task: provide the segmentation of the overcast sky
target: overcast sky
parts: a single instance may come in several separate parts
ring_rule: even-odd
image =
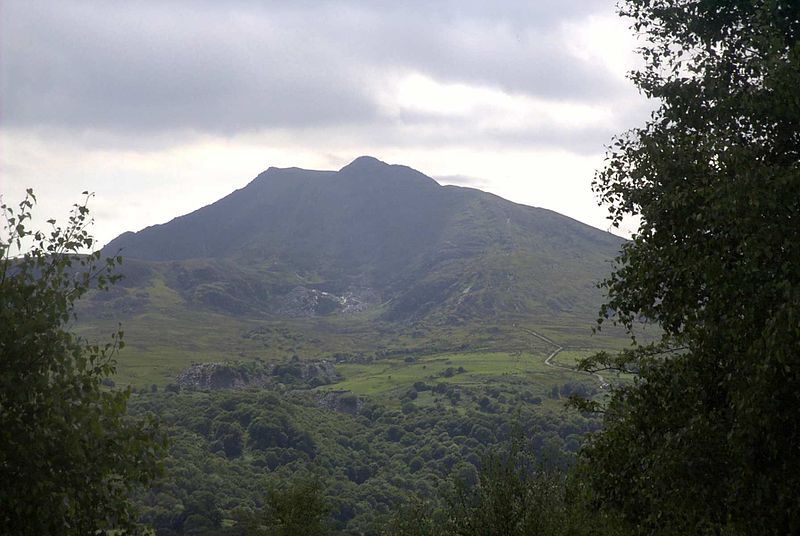
[[[361,154],[410,166],[445,183],[477,187],[520,203],[549,208],[606,230],[605,209],[597,206],[589,185],[613,135],[644,122],[652,105],[641,98],[624,75],[636,64],[635,43],[626,21],[616,16],[613,0],[427,1],[354,0],[341,2],[244,0],[208,1],[131,0],[126,2],[5,0],[0,5],[0,190],[6,202],[18,201],[27,186],[36,189],[40,216],[61,218],[84,189],[97,193],[90,206],[96,221],[94,233],[103,244],[122,232],[160,223],[209,203],[244,185],[269,166],[337,170]]]

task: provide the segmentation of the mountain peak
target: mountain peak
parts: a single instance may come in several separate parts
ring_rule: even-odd
[[[262,174],[271,176],[235,191],[217,202],[163,224],[119,236],[103,250],[114,256],[120,249],[127,258],[160,263],[148,273],[166,269],[164,282],[186,299],[186,307],[202,306],[243,315],[285,316],[371,310],[382,321],[398,321],[465,322],[471,318],[493,318],[498,315],[556,314],[562,311],[594,317],[596,295],[586,291],[606,267],[606,261],[618,252],[622,240],[551,212],[516,204],[477,190],[441,187],[431,178],[406,166],[386,163],[363,155],[338,172],[275,167]],[[128,277],[141,277],[131,269]]]
[[[347,165],[343,167],[340,171],[344,171],[346,169],[354,170],[355,169],[374,169],[390,166],[388,164],[371,156],[364,155],[357,158]]]

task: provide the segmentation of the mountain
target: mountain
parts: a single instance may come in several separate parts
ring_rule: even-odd
[[[602,298],[595,284],[605,275],[624,240],[548,210],[521,205],[475,189],[442,185],[413,169],[362,156],[337,172],[271,168],[225,198],[169,222],[118,236],[103,249],[106,255],[123,255],[123,281],[108,292],[97,292],[81,306],[79,330],[86,336],[102,337],[122,321],[127,344],[120,361],[121,378],[137,385],[172,382],[177,372],[194,362],[261,359],[265,360],[343,358],[359,360],[388,355],[421,355],[472,350],[550,353],[554,347],[538,334],[575,348],[600,347],[605,343],[587,339]]]
[[[592,286],[607,270],[607,263],[619,250],[621,239],[548,210],[520,205],[475,189],[441,185],[416,170],[364,156],[336,172],[269,168],[245,187],[212,204],[163,224],[119,236],[106,246],[105,253],[120,253],[129,260],[174,263],[168,286],[176,289],[190,304],[238,314],[266,316],[308,316],[379,308],[382,320],[404,321],[436,316],[441,320],[479,318],[486,316],[555,313],[572,311],[596,313],[598,296]]]

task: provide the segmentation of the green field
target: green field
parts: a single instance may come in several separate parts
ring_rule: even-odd
[[[565,371],[555,370],[544,365],[545,354],[512,353],[449,353],[422,357],[408,363],[401,358],[386,359],[374,364],[345,364],[337,366],[337,370],[344,376],[345,380],[334,385],[338,389],[345,389],[361,395],[380,396],[391,395],[405,391],[416,382],[437,383],[442,382],[467,386],[515,380],[533,384],[549,384],[560,379],[568,380],[580,379],[580,375]],[[453,374],[446,373],[449,368]]]

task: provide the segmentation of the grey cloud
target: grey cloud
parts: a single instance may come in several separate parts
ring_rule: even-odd
[[[422,12],[410,24],[401,25],[392,17],[385,18],[373,13],[374,17],[356,38],[344,44],[351,46],[350,53],[356,55],[359,50],[366,51],[372,64],[387,63],[412,69],[418,69],[446,82],[470,82],[495,86],[507,91],[529,94],[549,98],[565,98],[596,101],[607,98],[620,90],[622,85],[609,79],[603,70],[594,65],[580,63],[567,53],[561,41],[556,22],[560,19],[551,16],[549,25],[536,18],[527,20],[528,24],[509,19],[485,20],[473,17],[438,18],[425,16]]]
[[[399,115],[397,123],[370,126],[369,135],[371,140],[377,139],[386,144],[398,147],[416,147],[450,145],[464,145],[498,149],[551,148],[567,148],[571,151],[580,154],[591,154],[603,151],[604,144],[610,143],[613,136],[620,134],[630,125],[641,124],[642,120],[636,121],[630,119],[635,116],[630,113],[622,114],[609,124],[596,124],[580,126],[567,126],[556,123],[531,124],[523,129],[507,129],[486,127],[482,129],[473,124],[473,118],[467,117],[445,118],[419,112],[404,112]],[[641,115],[650,109],[642,107],[638,109]]]
[[[261,2],[242,0],[219,2],[44,2],[7,0],[2,11],[0,70],[0,115],[4,126],[58,126],[142,132],[187,129],[217,133],[276,128],[376,124],[382,121],[372,90],[387,68],[416,70],[443,81],[476,82],[530,95],[595,101],[610,98],[620,89],[599,71],[568,58],[552,31],[560,21],[610,9],[610,3],[602,0],[521,2],[446,1]]]
[[[4,10],[2,82],[4,123],[11,125],[37,123],[133,130],[194,127],[201,130],[224,131],[291,125],[322,124],[363,119],[376,111],[356,78],[344,70],[334,72],[324,69],[326,52],[313,50],[298,33],[268,18],[255,25],[246,20],[234,20],[230,26],[220,25],[213,12],[171,11],[160,5],[137,12],[135,4],[122,7],[117,3],[96,5],[60,4],[52,9],[37,9],[12,3]]]

